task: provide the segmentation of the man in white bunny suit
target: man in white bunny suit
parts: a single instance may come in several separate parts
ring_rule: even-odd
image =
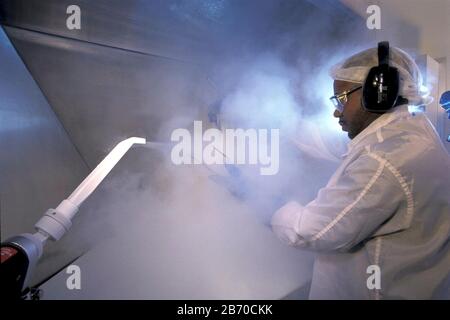
[[[450,298],[450,157],[425,114],[410,111],[410,106],[424,104],[424,98],[420,90],[422,81],[418,67],[407,53],[397,48],[390,48],[390,65],[398,69],[400,77],[398,103],[389,111],[382,114],[371,113],[362,107],[362,86],[370,68],[378,65],[377,48],[372,48],[354,55],[332,68],[331,75],[334,80],[335,99],[340,107],[333,113],[351,140],[340,166],[324,188],[320,189],[316,198],[304,206],[294,201],[288,202],[275,213],[271,222],[274,233],[289,245],[317,252],[309,299],[417,299]]]

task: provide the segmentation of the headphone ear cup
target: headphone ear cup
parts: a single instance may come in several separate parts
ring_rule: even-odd
[[[371,68],[367,76],[363,86],[363,96],[362,98],[363,106],[367,111],[377,113],[383,113],[391,109],[395,106],[398,97],[399,89],[399,74],[396,68],[386,65],[382,65]]]

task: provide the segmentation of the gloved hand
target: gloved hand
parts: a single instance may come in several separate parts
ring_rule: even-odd
[[[269,199],[267,199],[262,203],[258,203],[256,210],[255,210],[259,220],[266,226],[270,228],[272,228],[271,223],[272,218],[277,211],[286,204],[286,200],[284,196],[274,196]]]

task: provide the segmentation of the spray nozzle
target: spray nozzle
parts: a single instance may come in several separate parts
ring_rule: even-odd
[[[84,180],[73,192],[69,197],[61,202],[56,209],[49,209],[41,219],[37,222],[35,226],[39,234],[45,236],[41,238],[46,240],[46,235],[55,240],[59,240],[71,226],[71,220],[78,211],[78,208],[103,180],[131,147],[135,144],[146,144],[146,138],[131,137],[118,143],[116,146]]]

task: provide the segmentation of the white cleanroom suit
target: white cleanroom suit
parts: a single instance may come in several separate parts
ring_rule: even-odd
[[[310,294],[311,299],[413,299],[450,298],[449,278],[450,268],[450,159],[432,125],[423,113],[410,113],[407,105],[397,107],[379,117],[353,139],[348,146],[348,151],[343,157],[343,162],[325,187],[320,190],[316,199],[304,206],[294,202],[290,202],[278,210],[272,218],[272,227],[277,236],[293,246],[317,251]]]

